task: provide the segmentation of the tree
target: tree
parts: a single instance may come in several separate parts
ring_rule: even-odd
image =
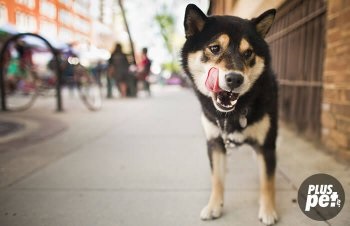
[[[123,4],[123,0],[118,0],[118,2],[122,15],[125,27],[128,34],[129,42],[130,42],[131,52],[133,59],[134,64],[136,61],[135,55],[134,46],[130,30],[128,24],[128,22],[126,16],[125,10]]]
[[[172,72],[178,72],[180,68],[176,59],[176,54],[174,49],[173,40],[174,35],[175,31],[175,20],[173,15],[165,10],[164,6],[162,12],[157,14],[155,17],[155,19],[160,29],[160,33],[164,41],[165,46],[167,50],[171,56],[172,61],[164,64],[166,70],[170,70]]]

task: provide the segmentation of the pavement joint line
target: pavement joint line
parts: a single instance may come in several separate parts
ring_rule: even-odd
[[[58,160],[63,159],[71,154],[75,153],[76,151],[80,150],[81,147],[83,147],[92,142],[95,142],[101,138],[107,133],[113,129],[114,129],[116,125],[124,124],[128,121],[124,119],[112,125],[94,137],[84,141],[84,142],[78,144],[66,150],[62,155],[58,156],[55,158],[32,170],[24,175],[21,176],[12,182],[7,185],[0,187],[0,190],[7,187],[12,187],[23,180],[41,170],[46,168],[48,166],[54,162]],[[127,118],[131,116],[129,114]]]
[[[298,188],[296,186],[284,171],[279,167],[277,167],[277,169],[283,178],[289,182],[294,190],[298,191]],[[324,219],[326,218],[321,214],[321,213],[317,211],[317,214],[323,218]],[[328,221],[329,220],[325,220],[324,221],[328,226],[332,226],[331,225]]]
[[[112,188],[110,189],[96,188],[45,188],[14,188],[10,190],[4,189],[0,189],[4,192],[210,192],[211,190],[210,188],[206,189],[166,189],[148,188],[150,189],[144,188]],[[244,188],[238,189],[240,188],[232,188],[228,189],[225,189],[226,192],[233,192],[240,191],[255,192],[260,190],[257,188],[247,188],[249,189]],[[285,192],[289,192],[292,190],[283,188],[281,189],[275,189],[278,191]]]
[[[327,218],[323,216],[321,212],[317,209],[315,209],[315,211],[317,214],[318,215],[324,220],[321,221],[325,222],[328,226],[330,226],[332,225],[328,222],[329,221],[325,219]],[[302,195],[301,195],[304,200],[306,200],[306,196],[303,192]]]
[[[280,167],[277,167],[278,172],[279,172],[284,179],[291,185],[293,189],[297,191],[298,189],[296,186],[288,176]]]
[[[285,174],[283,170],[279,167],[277,167],[278,170],[284,179],[288,181],[292,186],[293,189],[297,191],[298,191],[298,189],[287,175],[288,174]],[[320,212],[316,210],[317,214],[323,218],[324,219],[326,219]],[[324,220],[324,221],[328,226],[332,226],[331,225],[328,221],[329,220]]]

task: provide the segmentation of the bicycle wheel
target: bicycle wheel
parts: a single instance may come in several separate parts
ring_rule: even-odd
[[[38,95],[38,82],[36,74],[32,66],[27,63],[21,56],[20,51],[24,51],[20,48],[30,48],[21,42],[17,41],[11,45],[10,44],[6,50],[7,54],[6,63],[4,66],[3,70],[5,86],[5,92],[7,100],[7,109],[10,111],[22,111],[27,109],[31,107]]]
[[[9,84],[10,83],[12,87],[12,90],[8,89],[6,90],[7,100],[7,109],[10,111],[22,111],[27,109],[31,107],[38,96],[36,80],[30,75],[28,77],[28,75],[15,81],[5,80],[5,83]]]
[[[86,68],[81,65],[78,65],[75,71],[75,78],[77,83],[79,94],[83,102],[88,109],[92,111],[96,111],[101,109],[102,105],[102,91],[101,86]]]

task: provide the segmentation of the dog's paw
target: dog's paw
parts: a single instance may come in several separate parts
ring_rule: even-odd
[[[221,204],[213,205],[209,204],[203,208],[200,214],[200,218],[203,220],[209,220],[219,218],[222,214],[223,205]]]
[[[276,213],[275,209],[271,207],[267,207],[261,206],[259,210],[259,219],[263,224],[268,225],[272,225],[276,223],[278,219],[277,213]]]

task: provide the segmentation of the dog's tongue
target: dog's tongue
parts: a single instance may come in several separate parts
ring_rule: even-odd
[[[209,70],[205,84],[208,90],[209,90],[216,93],[221,91],[221,88],[219,86],[219,70],[217,68],[213,67]]]

